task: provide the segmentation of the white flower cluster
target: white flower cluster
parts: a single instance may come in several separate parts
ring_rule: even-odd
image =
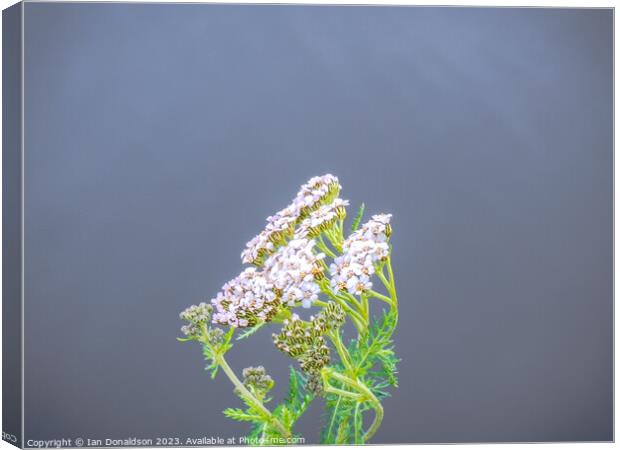
[[[309,214],[309,216],[302,221],[295,232],[295,238],[317,237],[321,232],[330,227],[338,219],[343,219],[346,215],[346,208],[349,204],[348,200],[343,200],[339,198],[335,198],[331,203],[323,205]]]
[[[296,225],[307,215],[322,205],[329,202],[337,196],[341,188],[338,178],[330,174],[314,177],[301,187],[291,204],[267,219],[267,224],[264,230],[248,242],[241,255],[242,262],[261,265],[265,258],[274,251],[276,247],[284,243],[286,238],[292,237]]]
[[[300,208],[302,214],[311,211],[321,204],[327,202],[336,197],[340,190],[341,186],[337,177],[327,173],[326,175],[313,177],[306,183],[302,185],[295,198],[292,203]]]
[[[320,262],[326,255],[313,253],[314,241],[306,239],[293,239],[286,245],[280,248],[266,260],[263,270],[252,267],[246,269],[238,276],[224,285],[222,289],[211,302],[217,311],[213,315],[213,322],[236,327],[244,327],[253,326],[260,321],[268,321],[275,315],[282,304],[294,306],[299,302],[308,309],[318,297],[320,289],[316,281],[323,276],[323,267]]]
[[[246,268],[240,275],[225,284],[215,298],[210,301],[216,310],[212,318],[212,322],[237,327],[244,327],[253,326],[260,321],[267,321],[276,314],[280,306],[280,300],[274,290],[274,286],[263,273],[254,268]]]
[[[267,218],[267,224],[264,230],[249,241],[241,254],[242,262],[260,265],[266,256],[272,253],[275,249],[277,244],[282,243],[286,237],[290,237],[299,218],[299,210],[292,205],[290,205],[273,215]]]
[[[374,262],[387,258],[389,251],[387,240],[391,234],[390,220],[392,214],[381,214],[374,216],[366,223],[347,238],[343,245],[343,254],[337,257],[330,266],[331,280],[331,286],[334,291],[346,291],[352,294],[359,295],[372,288],[372,282],[369,278],[375,273]]]
[[[322,253],[313,254],[314,241],[306,239],[293,239],[285,246],[280,248],[266,260],[264,269],[267,277],[281,294],[281,302],[292,307],[300,300],[304,308],[309,308],[318,297],[320,289],[315,280],[323,276],[323,269],[319,262],[326,256]]]

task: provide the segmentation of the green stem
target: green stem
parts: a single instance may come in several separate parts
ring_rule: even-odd
[[[360,383],[360,389],[365,392],[366,395],[373,407],[375,411],[375,416],[373,421],[371,425],[364,435],[363,442],[366,442],[371,439],[379,428],[383,419],[384,411],[382,406],[380,402],[372,392],[364,385]]]
[[[362,307],[361,303],[357,301],[357,300],[354,296],[349,293],[345,291],[341,291],[338,295],[339,296],[344,300],[353,304],[360,311],[362,311]]]
[[[335,259],[337,256],[327,245],[323,239],[321,235],[318,235],[316,241],[315,241],[318,248],[330,257],[330,258]]]
[[[291,436],[290,431],[286,429],[278,419],[264,406],[262,402],[255,397],[242,383],[228,364],[223,355],[216,355],[216,362],[222,369],[240,394],[263,414],[262,415],[269,419],[270,423],[286,438]]]
[[[332,393],[341,397],[348,397],[357,400],[361,400],[361,395],[353,392],[347,391],[343,389],[337,388],[333,386],[328,382],[330,377],[337,379],[339,379],[333,375],[340,375],[329,368],[324,368],[321,374],[321,379],[322,377],[325,392]],[[344,380],[345,378],[350,385],[351,380],[348,378],[343,376]]]
[[[336,388],[330,385],[327,386],[323,388],[326,393],[331,393],[337,395],[341,397],[348,397],[358,401],[361,399],[361,395],[356,393]]]
[[[391,290],[392,288],[391,284],[387,279],[383,273],[383,269],[381,266],[381,269],[376,271],[376,273],[377,277],[381,280],[383,284],[390,294],[391,295],[392,294]]]
[[[328,334],[342,361],[346,369],[350,374],[354,374],[352,363],[350,359],[350,356],[347,350],[344,346],[341,339],[338,331],[336,331]]]
[[[391,261],[391,255],[389,255],[386,264],[388,270],[389,282],[389,286],[388,290],[390,294],[392,301],[392,308],[395,313],[395,319],[393,329],[396,327],[398,320],[398,301],[395,284],[394,275],[392,268]]]
[[[359,409],[361,404],[362,403],[358,402],[355,407],[353,419],[354,423],[354,440],[355,444],[362,444],[363,442],[364,441],[360,441],[360,421],[358,417],[360,413]]]
[[[326,438],[329,441],[331,438],[333,428],[339,407],[342,400],[342,396],[339,396],[333,411],[328,430],[327,429]]]
[[[327,265],[323,259],[319,259],[317,260],[319,264],[326,273],[329,270]]]
[[[391,263],[391,257],[388,257],[386,265],[387,265],[389,279],[391,290],[390,288],[390,293],[395,304],[397,303],[397,297],[394,276]]]
[[[344,242],[344,219],[340,219],[338,223],[338,231],[339,235],[338,235],[341,242]]]
[[[333,230],[325,230],[323,233],[328,239],[332,245],[336,250],[338,253],[342,253],[342,242],[339,237],[338,235],[334,234]]]
[[[358,390],[359,390],[359,382],[345,375],[340,373],[333,370],[330,370],[327,372],[328,376],[341,382],[349,386]]]
[[[366,400],[370,402],[375,412],[375,416],[371,425],[364,435],[363,440],[365,443],[373,436],[379,428],[383,419],[384,411],[380,402],[374,394],[365,385],[365,384],[356,379],[352,379],[342,374],[331,370],[325,372],[327,377],[330,377],[354,388],[361,394],[361,401]],[[351,394],[347,391],[342,391],[346,393]]]
[[[393,303],[391,298],[384,295],[380,293],[373,290],[369,290],[368,292],[370,296],[374,297],[383,301],[389,304],[390,306]]]
[[[362,293],[361,298],[361,300],[365,316],[366,323],[369,324],[370,314],[369,310],[369,306],[368,295]]]

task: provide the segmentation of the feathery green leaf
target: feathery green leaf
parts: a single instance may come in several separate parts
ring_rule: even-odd
[[[228,408],[223,411],[223,414],[230,418],[238,421],[242,421],[260,423],[264,421],[263,417],[259,415],[250,414],[238,408]]]
[[[363,216],[365,209],[365,205],[366,204],[362,203],[359,208],[352,224],[351,229],[352,232],[356,231],[359,226]]]

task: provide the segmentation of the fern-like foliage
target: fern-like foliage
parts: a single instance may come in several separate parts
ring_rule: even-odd
[[[395,355],[392,335],[396,326],[398,318],[397,310],[391,309],[384,312],[381,318],[375,320],[373,324],[369,327],[368,332],[360,335],[358,339],[353,339],[349,347],[349,352],[357,370],[358,375],[362,376],[368,374],[385,378],[390,386],[398,387],[396,365],[399,360]]]
[[[313,399],[313,395],[308,392],[304,389],[305,381],[304,374],[294,369],[291,365],[289,379],[289,389],[288,394],[284,401],[274,409],[274,415],[279,418],[286,428],[290,431],[299,419],[307,409]]]
[[[396,327],[398,316],[396,308],[384,312],[380,319],[375,320],[366,333],[351,341],[348,350],[357,378],[380,400],[390,396],[389,388],[398,386],[397,371],[397,364],[399,360],[395,355],[392,335]],[[324,426],[320,442],[327,444],[355,444],[364,443],[362,432],[364,412],[372,409],[368,402],[360,401],[337,395],[326,395],[327,412],[324,416]],[[333,368],[342,373],[346,372],[342,365],[337,365]],[[347,386],[341,383],[334,383],[337,388],[346,390]]]

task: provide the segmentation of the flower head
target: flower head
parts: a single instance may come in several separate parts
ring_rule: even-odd
[[[246,244],[246,248],[241,252],[241,258],[243,263],[250,263],[259,265],[266,255],[272,252],[275,248],[275,246],[271,240],[270,235],[267,231],[264,230],[253,238]]]
[[[225,284],[215,298],[210,301],[217,311],[213,316],[213,322],[238,327],[248,327],[256,325],[260,321],[268,321],[277,313],[280,306],[280,299],[274,290],[274,286],[264,274],[255,268],[247,268],[238,276]]]
[[[390,222],[392,215],[390,214],[378,214],[372,216],[371,220],[362,225],[361,228],[354,232],[350,237],[354,240],[362,236],[367,239],[377,242],[385,242],[391,235],[392,231]]]
[[[241,255],[242,262],[255,264],[260,266],[266,257],[274,251],[280,245],[284,244],[288,238],[292,237],[294,232],[295,226],[299,218],[299,210],[295,205],[290,205],[285,208],[272,215],[267,218],[267,223],[264,230],[247,243],[245,248]]]
[[[302,238],[319,236],[318,235],[323,231],[330,228],[334,224],[336,220],[344,219],[346,215],[346,207],[350,203],[337,197],[333,202],[321,206],[317,209],[311,212],[299,225],[295,233],[295,237]]]
[[[356,295],[360,295],[373,287],[370,278],[375,272],[374,264],[378,261],[386,259],[389,253],[388,239],[391,234],[390,214],[381,214],[374,216],[366,223],[347,238],[343,244],[343,254],[337,257],[330,266],[331,280],[331,286],[334,291],[346,291]]]
[[[292,202],[288,206],[267,218],[267,223],[263,231],[249,241],[241,254],[242,263],[249,263],[261,266],[267,256],[271,254],[288,239],[293,237],[295,227],[302,219],[322,205],[331,202],[339,194],[341,187],[337,177],[327,174],[322,176],[314,177],[302,186]]]
[[[320,261],[326,256],[321,253],[317,254],[313,253],[314,241],[306,239],[293,239],[285,246],[281,247],[265,261],[264,272],[279,294],[283,303],[289,306],[295,306],[297,302],[301,302],[304,307],[309,308],[318,297],[320,289],[316,281],[323,276],[323,267]]]
[[[340,192],[341,186],[337,177],[327,173],[326,175],[313,177],[300,188],[293,202],[299,209],[302,214],[304,215],[314,210],[323,204],[331,202]]]

